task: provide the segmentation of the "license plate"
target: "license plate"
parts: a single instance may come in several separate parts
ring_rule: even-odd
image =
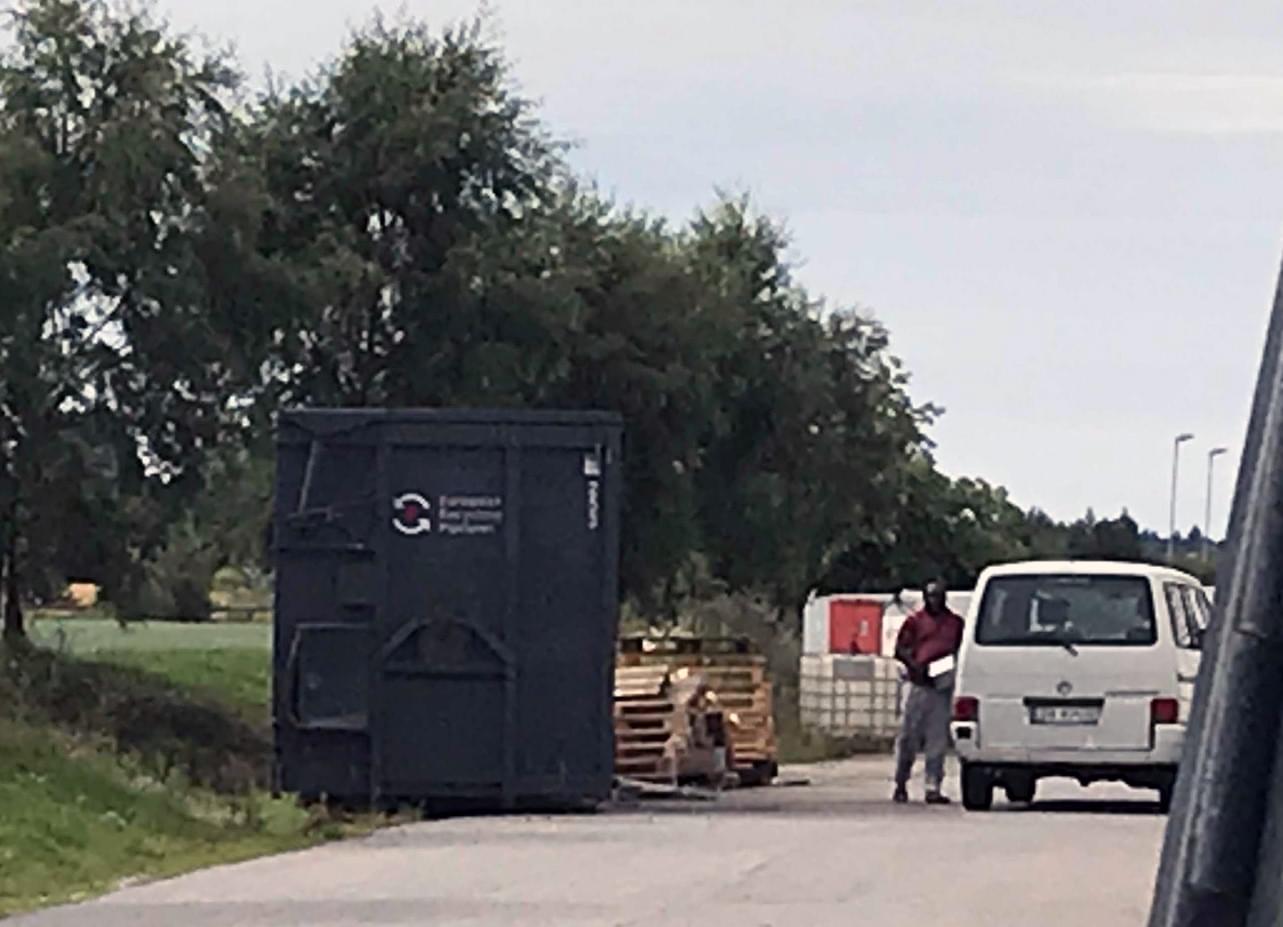
[[[1030,707],[1031,722],[1035,724],[1074,725],[1094,725],[1099,722],[1101,711],[1100,706],[1078,706],[1043,705]]]

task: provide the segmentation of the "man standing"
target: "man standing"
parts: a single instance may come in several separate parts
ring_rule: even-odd
[[[933,673],[930,665],[947,657],[956,657],[962,640],[963,620],[948,609],[945,583],[940,579],[927,584],[923,592],[924,607],[907,618],[897,636],[895,657],[905,666],[910,684],[897,744],[894,801],[902,804],[908,800],[907,787],[918,751],[924,749],[926,756],[926,804],[947,805],[950,801],[941,791],[944,775],[945,756],[948,748],[954,672]]]

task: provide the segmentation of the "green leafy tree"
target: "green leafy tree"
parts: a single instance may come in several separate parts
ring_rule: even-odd
[[[1138,524],[1124,510],[1117,519],[1098,519],[1092,511],[1088,510],[1084,517],[1068,527],[1068,554],[1075,559],[1111,560],[1136,562],[1146,560]]]
[[[897,503],[871,532],[855,540],[841,556],[820,587],[824,592],[857,589],[895,590],[918,585],[939,575],[955,588],[969,588],[983,569],[992,564],[1026,559],[1032,555],[1028,534],[1030,517],[1010,501],[1005,490],[974,479],[951,480],[937,470],[929,456],[922,451],[913,456],[897,484]],[[1031,519],[1047,532],[1055,524],[1038,512]]]
[[[210,591],[217,572],[229,566],[256,571],[266,565],[269,520],[272,505],[273,471],[271,458],[234,446],[212,452],[201,462],[201,490],[195,493],[163,487],[153,487],[152,511],[165,513],[146,522],[154,533],[150,545],[133,553],[127,571],[105,584],[104,591],[122,615],[132,618],[203,620],[211,615]]]
[[[624,525],[621,571],[625,593],[637,599],[645,610],[672,616],[686,586],[704,569],[697,478],[705,464],[703,439],[716,408],[714,390],[716,358],[726,348],[716,306],[687,270],[685,258],[672,233],[664,225],[639,216],[615,213],[592,196],[579,196],[572,202],[564,238],[566,264],[560,271],[572,290],[561,304],[571,309],[564,333],[566,376],[547,397],[552,403],[577,408],[598,407],[621,411],[626,424]]]
[[[622,411],[626,424],[623,592],[640,615],[671,618],[703,599],[755,603],[746,613],[778,623],[813,588],[896,588],[938,573],[963,586],[989,563],[1026,557],[1145,557],[1154,543],[1129,517],[1058,524],[1040,511],[1021,512],[1000,487],[939,472],[925,432],[939,410],[914,403],[885,328],[856,309],[826,307],[794,278],[787,234],[743,197],[723,197],[680,228],[613,204],[575,182],[533,106],[517,92],[502,52],[475,23],[435,33],[419,23],[373,21],[308,81],[272,90],[248,107],[225,57],[198,55],[145,12],[92,0],[19,0],[0,57],[0,460],[0,564],[7,632],[21,633],[23,599],[53,596],[67,578],[92,579],[127,613],[191,617],[208,614],[210,581],[221,566],[259,562],[267,527],[272,412],[283,404],[604,408]]]
[[[231,119],[228,108],[237,80],[222,57],[197,57],[184,42],[166,33],[145,11],[113,8],[95,0],[23,0],[11,12],[7,44],[0,54],[0,367],[0,509],[4,514],[3,562],[6,634],[22,634],[22,602],[42,567],[70,537],[96,520],[65,505],[67,497],[86,503],[81,475],[111,457],[115,473],[154,478],[177,479],[218,436],[237,371],[220,333],[229,329],[211,316],[202,250],[237,231],[211,225],[208,165]]]
[[[884,328],[850,310],[825,311],[793,278],[787,258],[788,238],[778,225],[754,213],[746,199],[725,199],[695,219],[688,240],[692,269],[719,310],[721,350],[710,362],[716,371],[714,406],[699,484],[704,540],[716,569],[736,591],[761,588],[779,609],[794,608],[828,571],[845,543],[870,530],[881,512],[894,505],[894,488],[913,448],[922,445],[921,427],[930,412],[911,405],[897,360],[890,356]]]
[[[1069,532],[1064,524],[1055,521],[1043,511],[1037,508],[1032,508],[1025,514],[1024,523],[1019,534],[1032,559],[1064,560],[1069,557],[1070,541]]]
[[[471,26],[434,34],[421,25],[376,23],[356,36],[344,54],[309,83],[267,97],[255,122],[271,205],[258,240],[258,266],[269,279],[286,280],[289,310],[272,353],[282,398],[316,404],[433,406],[460,405],[599,407],[622,411],[629,426],[623,583],[629,593],[656,602],[698,545],[692,481],[711,394],[705,356],[718,345],[673,235],[647,218],[619,213],[571,182],[530,105],[514,92],[503,57]]]
[[[537,350],[527,357],[503,345],[503,335],[536,323],[477,298],[483,280],[470,271],[519,225],[536,225],[558,167],[554,144],[546,138],[528,103],[514,92],[501,54],[482,39],[477,25],[452,29],[438,37],[420,24],[391,25],[378,21],[353,37],[342,54],[307,83],[267,95],[257,116],[257,142],[271,203],[259,241],[262,261],[286,274],[292,298],[276,344],[285,398],[329,405],[446,405],[496,391],[539,363]],[[524,333],[535,343],[541,331]]]

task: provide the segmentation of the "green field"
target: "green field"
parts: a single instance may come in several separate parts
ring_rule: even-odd
[[[104,651],[197,651],[240,649],[269,650],[271,641],[271,626],[264,623],[228,624],[161,622],[133,622],[122,624],[113,620],[85,618],[40,618],[31,622],[30,635],[32,641],[46,648],[78,655],[92,654]]]
[[[251,722],[266,725],[269,718],[270,670],[270,626],[256,624],[224,625],[153,622],[122,625],[114,621],[85,619],[43,619],[32,622],[31,639],[42,647],[56,652],[144,671],[178,686],[185,692],[226,705]]]

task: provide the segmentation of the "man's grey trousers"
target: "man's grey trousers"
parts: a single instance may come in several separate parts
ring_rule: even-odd
[[[898,786],[908,785],[918,751],[924,751],[926,755],[926,787],[928,791],[939,790],[944,778],[945,758],[950,742],[949,726],[951,717],[952,688],[936,689],[926,685],[911,684],[904,708],[900,732],[897,740],[895,781]]]

